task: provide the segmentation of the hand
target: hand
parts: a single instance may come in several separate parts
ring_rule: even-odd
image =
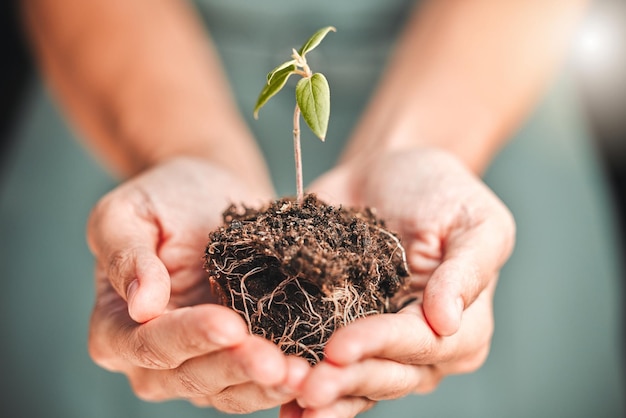
[[[369,407],[377,400],[397,398],[413,392],[423,393],[433,390],[445,375],[471,372],[480,367],[488,355],[493,328],[492,301],[499,270],[511,253],[514,241],[514,222],[508,210],[481,181],[452,156],[442,151],[420,149],[384,156],[363,168],[343,166],[321,178],[311,188],[320,198],[352,206],[372,205],[387,222],[389,227],[401,235],[412,274],[409,294],[403,296],[416,298],[397,313],[367,317],[338,330],[331,338],[326,348],[326,360],[316,366],[305,380],[298,398],[299,407],[294,402],[283,408],[285,417],[350,417]]]
[[[222,223],[221,212],[232,202],[258,203],[269,194],[252,195],[229,173],[204,161],[187,158],[180,158],[160,165],[123,184],[101,199],[92,212],[88,225],[88,242],[96,260],[96,299],[90,325],[89,350],[95,362],[106,369],[125,373],[138,397],[152,401],[183,397],[198,405],[214,407],[223,411],[240,413],[273,407],[294,399],[274,388],[296,386],[308,371],[308,366],[297,359],[285,357],[276,346],[261,338],[250,335],[242,319],[232,310],[213,303],[212,292],[202,265],[202,255],[210,231]]]

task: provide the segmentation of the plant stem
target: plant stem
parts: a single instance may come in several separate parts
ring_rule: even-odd
[[[301,205],[304,197],[303,186],[302,161],[301,156],[300,126],[300,110],[298,105],[296,104],[294,112],[293,123],[294,154],[295,160],[296,180],[297,192],[296,201],[297,205]]]

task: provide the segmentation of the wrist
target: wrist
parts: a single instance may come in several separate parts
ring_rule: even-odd
[[[212,125],[203,121],[196,123],[187,119],[185,123],[178,123],[170,118],[167,123],[151,123],[144,130],[139,127],[125,130],[123,134],[125,139],[120,142],[126,165],[120,171],[123,176],[133,175],[152,167],[173,159],[188,158],[201,161],[220,168],[228,172],[251,189],[269,196],[274,194],[268,170],[254,139],[245,126],[235,122],[226,127],[227,122]]]
[[[184,188],[193,185],[192,187],[201,186],[197,189],[197,193],[203,193],[203,189],[214,190],[222,190],[230,199],[231,204],[237,202],[255,205],[270,200],[275,196],[272,187],[264,187],[263,181],[250,182],[241,177],[238,172],[211,158],[206,158],[198,155],[178,154],[163,158],[139,175],[142,176],[146,173],[165,169],[170,175],[175,177],[179,187]]]
[[[450,106],[450,112],[445,111],[442,103],[437,111],[437,104],[415,103],[402,109],[395,109],[385,117],[382,109],[374,109],[363,118],[340,162],[369,161],[379,158],[381,153],[407,152],[416,149],[441,149],[454,155],[476,174],[482,174],[486,169],[506,137],[508,128],[504,129],[495,113],[475,103],[464,105],[457,103]],[[453,111],[460,106],[471,110],[464,111]]]

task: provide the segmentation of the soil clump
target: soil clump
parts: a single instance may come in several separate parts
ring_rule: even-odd
[[[404,250],[397,236],[386,229],[384,223],[371,208],[361,210],[328,205],[312,194],[307,194],[300,206],[291,198],[278,199],[259,209],[232,205],[223,213],[224,225],[210,234],[204,257],[204,266],[224,305],[231,307],[245,319],[251,333],[263,336],[278,345],[285,353],[305,357],[312,365],[323,359],[323,349],[328,339],[336,329],[364,316],[397,311],[399,307],[394,305],[394,296],[405,287],[409,273]]]

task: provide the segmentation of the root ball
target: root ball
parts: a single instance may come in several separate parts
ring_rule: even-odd
[[[231,307],[245,319],[251,333],[263,336],[278,345],[285,353],[305,357],[312,365],[323,359],[323,349],[328,339],[336,329],[364,316],[396,311],[392,297],[406,285],[408,273],[404,250],[396,236],[384,228],[384,223],[369,208],[362,211],[327,205],[309,193],[300,206],[288,198],[275,201],[260,210],[232,205],[224,213],[224,225],[210,234],[204,257],[204,266],[214,287],[218,289],[223,304]]]

